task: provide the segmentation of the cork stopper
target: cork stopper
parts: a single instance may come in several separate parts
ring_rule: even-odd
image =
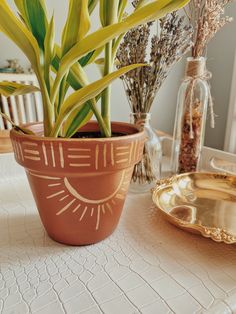
[[[206,59],[203,57],[199,57],[201,58],[188,58],[187,61],[186,69],[185,74],[186,77],[200,77],[204,76],[206,69]]]

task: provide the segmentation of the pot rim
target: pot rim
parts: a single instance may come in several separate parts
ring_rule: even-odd
[[[51,137],[47,137],[35,135],[24,134],[14,129],[11,129],[10,133],[11,137],[13,136],[20,137],[18,136],[27,138],[27,140],[38,141],[57,141],[76,142],[80,141],[81,142],[90,142],[94,141],[99,142],[113,141],[126,140],[144,135],[145,130],[140,130],[134,125],[130,123],[114,121],[110,123],[112,127],[114,126],[122,128],[126,127],[132,130],[133,128],[133,133],[131,133],[127,135],[111,137],[107,138],[108,137],[100,138],[65,138]],[[30,123],[22,125],[22,126],[27,127],[32,126],[41,125],[44,123],[42,122],[33,122],[35,123]],[[82,129],[89,125],[97,126],[99,131],[99,126],[97,122],[95,121],[89,121],[86,125],[81,128]]]

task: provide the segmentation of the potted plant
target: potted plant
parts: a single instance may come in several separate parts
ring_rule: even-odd
[[[115,54],[124,33],[137,25],[162,17],[168,12],[176,9],[186,4],[187,0],[161,0],[148,2],[142,0],[134,12],[128,16],[124,15],[127,0],[71,0],[60,46],[56,45],[54,39],[54,16],[49,22],[44,0],[14,0],[19,12],[20,20],[15,16],[5,0],[0,1],[0,30],[11,39],[27,56],[38,79],[43,102],[44,118],[43,124],[34,124],[23,126],[14,126],[11,136],[15,157],[18,163],[24,167],[43,223],[50,237],[60,242],[75,245],[84,245],[98,242],[112,233],[118,223],[134,165],[141,159],[144,141],[144,133],[139,131],[132,125],[110,121],[110,82],[128,71],[144,65],[137,64],[128,66],[112,72]],[[94,61],[104,49],[104,74],[102,78],[90,84],[84,69],[86,65]],[[0,84],[1,92],[6,96],[31,92],[36,87],[4,82]],[[100,6],[100,18],[102,26],[99,30],[89,34],[91,14],[98,2]],[[67,92],[71,86],[75,91],[68,96]],[[89,122],[93,114],[98,122]],[[97,102],[101,99],[101,111]]]

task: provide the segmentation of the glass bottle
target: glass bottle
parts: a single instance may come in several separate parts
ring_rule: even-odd
[[[135,124],[138,128],[145,131],[147,139],[145,143],[144,148],[143,157],[141,161],[135,166],[132,178],[131,183],[130,191],[134,193],[142,193],[149,192],[154,186],[156,181],[160,179],[161,173],[161,166],[162,152],[161,143],[159,138],[157,134],[150,125],[151,115],[150,113],[131,113],[130,117],[131,119],[131,123]]]
[[[172,151],[172,158],[171,162],[172,174],[198,171],[201,167],[201,153],[204,141],[206,119],[209,96],[209,86],[207,81],[206,66],[206,60],[203,56],[199,58],[188,58],[186,69],[185,78],[179,89],[176,115]]]

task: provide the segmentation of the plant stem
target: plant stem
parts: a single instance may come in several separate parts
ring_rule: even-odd
[[[92,99],[90,103],[91,103],[91,109],[93,112],[96,118],[100,128],[101,132],[103,136],[109,137],[109,132],[105,124],[101,115],[96,106],[96,100]],[[50,137],[58,137],[58,135],[63,124],[63,123],[68,116],[66,113],[62,115],[59,115],[53,128],[50,133]]]
[[[55,116],[54,109],[50,101],[50,97],[49,96],[47,87],[43,76],[37,70],[35,71],[38,81],[41,91],[43,106],[43,111],[44,117],[43,122],[44,120],[44,136],[49,136],[53,127],[55,119]]]
[[[111,90],[111,86],[109,86],[103,91],[101,99],[101,107],[102,117],[104,121],[106,127],[108,131],[108,137],[111,137],[111,129],[110,114],[110,110]],[[111,73],[112,71],[113,66],[112,49],[112,43],[111,41],[105,45],[105,57],[104,72],[104,76]]]
[[[91,109],[93,112],[96,118],[99,125],[102,136],[109,137],[110,137],[110,133],[109,130],[106,125],[102,117],[100,112],[98,110],[96,104],[96,100],[92,99],[91,102]]]

